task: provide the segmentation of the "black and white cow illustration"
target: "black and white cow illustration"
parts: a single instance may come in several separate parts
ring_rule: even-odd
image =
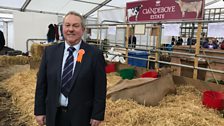
[[[129,22],[129,18],[135,16],[135,21],[137,21],[139,12],[140,10],[143,6],[144,5],[138,5],[138,6],[127,9],[127,19]]]

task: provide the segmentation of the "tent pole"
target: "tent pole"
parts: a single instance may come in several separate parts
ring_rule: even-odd
[[[24,4],[23,5],[20,10],[23,12],[24,12],[26,8],[29,4],[31,1],[32,0],[26,0]]]
[[[156,41],[156,51],[155,58],[156,62],[155,65],[155,69],[158,73],[159,67],[159,63],[158,63],[160,55],[159,57],[159,51],[158,51],[160,48],[161,41],[161,37],[162,33],[161,35],[162,29],[162,25],[160,22],[157,26],[156,33],[157,38]]]
[[[59,15],[64,15],[66,14],[58,13],[50,12],[44,11],[30,10],[26,10],[28,9],[24,10],[24,12],[28,12],[41,13],[46,14]],[[12,10],[21,11],[21,9],[17,8],[8,7],[0,6],[0,9],[6,9],[6,12],[8,10]]]
[[[130,30],[129,27],[130,29],[129,23],[126,27],[126,35],[125,39],[126,37],[125,41],[126,53],[125,55],[126,57],[126,64],[128,64],[128,45],[129,31]]]
[[[198,70],[194,68],[198,67],[198,56],[200,49],[200,37],[202,29],[202,23],[198,23],[197,38],[196,46],[195,51],[194,67],[193,78],[196,79],[197,79],[198,74]]]
[[[211,1],[205,4],[205,7],[211,5],[220,1],[221,0],[214,0],[212,1]]]
[[[105,5],[111,1],[112,0],[106,0],[100,4],[85,14],[83,17],[86,18],[93,13]]]

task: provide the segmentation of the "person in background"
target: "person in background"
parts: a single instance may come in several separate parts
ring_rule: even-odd
[[[59,36],[58,27],[55,23],[54,26],[54,28],[56,41],[59,41]]]
[[[129,47],[134,48],[136,47],[136,42],[137,40],[134,34],[133,33],[129,36],[128,41],[128,43]]]
[[[53,45],[46,47],[43,54],[41,63],[37,77],[37,82],[36,87],[34,112],[37,123],[41,126],[45,125],[50,126],[98,126],[104,119],[106,99],[106,76],[105,67],[106,63],[101,50],[88,44],[81,39],[83,35],[85,30],[84,19],[81,15],[75,12],[68,12],[65,16],[63,20],[63,31],[65,42]]]
[[[61,36],[61,40],[64,40],[63,29],[63,25],[60,25],[59,27],[60,31],[59,29]]]
[[[55,38],[55,29],[53,24],[51,24],[48,26],[48,30],[47,37],[48,42],[54,42]]]
[[[217,49],[219,47],[218,42],[219,41],[215,38],[213,38],[212,41],[213,49]]]
[[[171,45],[175,45],[176,41],[177,40],[173,37],[175,36],[172,36],[171,43]]]
[[[214,49],[214,46],[212,41],[211,39],[208,43],[207,47],[206,48],[210,49]]]
[[[4,48],[5,42],[5,40],[3,32],[0,30],[0,51]]]
[[[178,37],[178,39],[176,45],[182,45],[183,41],[182,37]]]
[[[211,38],[213,39],[208,40],[208,42],[204,42],[203,44],[203,48],[213,49],[217,49],[219,46],[217,43],[217,42],[216,38]]]
[[[189,36],[187,40],[187,45],[193,45],[192,40],[191,36],[190,38]]]
[[[223,40],[220,46],[221,49],[224,50],[224,40]]]
[[[205,40],[204,38],[202,42],[202,47],[204,48],[208,48],[209,40],[206,36]]]

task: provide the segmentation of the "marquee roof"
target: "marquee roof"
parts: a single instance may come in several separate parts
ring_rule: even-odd
[[[127,2],[139,1],[137,0],[0,0],[0,18],[5,16],[3,15],[2,17],[1,13],[1,9],[11,10],[15,10],[27,12],[47,13],[51,14],[62,15],[66,14],[67,12],[72,10],[82,14],[83,15],[87,17],[89,16],[94,17],[96,17],[97,13],[96,14],[97,10],[114,9],[119,8],[123,8],[125,7]],[[223,0],[205,0],[205,7],[212,8],[223,8],[224,4]]]

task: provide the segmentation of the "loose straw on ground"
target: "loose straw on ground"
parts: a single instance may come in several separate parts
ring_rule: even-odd
[[[114,102],[107,98],[107,103],[105,121],[100,126],[181,126],[224,126],[224,120],[219,112],[212,109],[205,108],[201,102],[201,94],[198,90],[191,86],[181,86],[177,88],[177,94],[167,96],[161,101],[159,106],[151,107],[147,107],[140,105],[133,101],[129,100],[119,100]],[[15,105],[21,110],[24,115],[21,119],[28,118],[29,120],[27,123],[28,126],[36,126],[36,125],[33,113],[34,99],[34,95],[36,76],[36,71],[27,69],[23,72],[17,74],[13,76],[4,83],[5,87],[8,91],[12,93],[12,98]],[[116,83],[112,82],[112,86]],[[110,80],[115,80],[114,78]]]

